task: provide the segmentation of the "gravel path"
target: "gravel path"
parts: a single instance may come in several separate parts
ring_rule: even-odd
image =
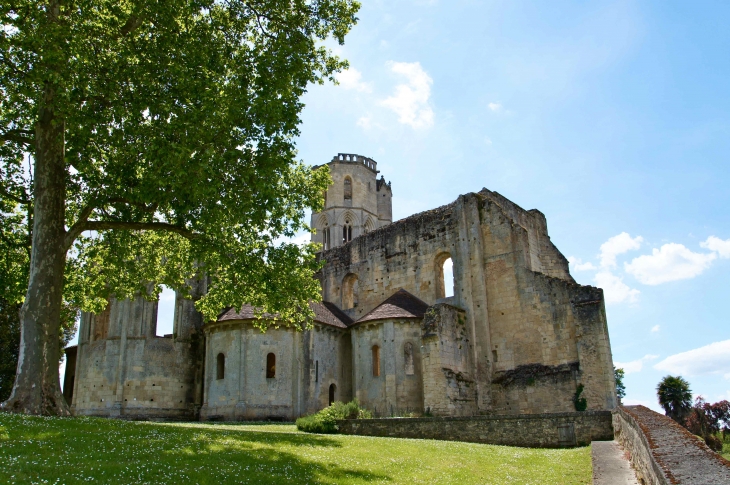
[[[636,476],[624,451],[616,441],[595,441],[591,443],[593,475],[593,485],[639,485]]]

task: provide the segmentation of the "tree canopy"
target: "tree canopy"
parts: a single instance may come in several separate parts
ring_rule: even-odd
[[[665,414],[681,424],[683,424],[683,420],[688,414],[692,406],[692,395],[689,383],[685,379],[680,376],[671,376],[669,375],[662,378],[657,387],[657,395],[659,403],[665,410]]]
[[[186,292],[185,279],[206,274],[209,281],[208,292],[196,304],[208,320],[225,307],[249,303],[266,312],[277,312],[283,322],[298,322],[309,314],[308,301],[319,298],[319,286],[312,276],[317,267],[314,245],[301,246],[277,242],[305,227],[304,210],[321,208],[321,196],[330,179],[326,168],[315,170],[295,161],[295,144],[302,107],[301,97],[310,83],[322,83],[347,65],[326,47],[328,37],[339,43],[354,24],[359,4],[351,0],[164,0],[157,2],[115,0],[57,1],[11,0],[0,5],[3,29],[0,35],[0,199],[14,208],[2,221],[4,229],[14,224],[25,229],[10,232],[31,241],[26,292],[21,311],[22,355],[13,395],[4,407],[29,412],[55,412],[60,408],[57,378],[52,382],[58,351],[50,336],[58,333],[62,307],[100,311],[109,297],[124,298],[140,293],[155,298],[161,284]],[[43,383],[41,391],[29,391],[32,378]]]

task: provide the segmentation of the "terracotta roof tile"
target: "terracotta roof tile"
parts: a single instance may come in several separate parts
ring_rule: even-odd
[[[424,315],[429,305],[403,289],[400,289],[395,293],[372,310],[359,319],[356,323],[385,319],[404,318],[422,318]]]
[[[346,328],[353,323],[353,320],[341,311],[337,306],[330,302],[323,302],[321,303],[310,303],[310,307],[315,314],[314,321],[323,324],[341,328]],[[245,305],[237,313],[234,308],[228,308],[220,313],[216,321],[221,322],[239,320],[251,320],[256,318],[254,311],[254,307],[250,305]],[[272,319],[276,319],[276,314],[265,314],[263,318]]]

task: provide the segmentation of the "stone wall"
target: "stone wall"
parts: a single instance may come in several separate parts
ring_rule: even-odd
[[[422,354],[424,409],[438,416],[468,416],[477,414],[476,403],[476,385],[473,373],[474,367],[469,349],[468,322],[464,311],[446,303],[439,303],[430,308],[424,317],[422,327]]]
[[[99,315],[83,313],[80,322],[72,405],[72,411],[79,415],[94,415],[136,419],[195,419],[202,399],[202,337],[198,327],[202,320],[194,309],[194,301],[177,297],[173,336],[155,337],[157,302],[138,297],[133,299],[120,301],[112,299],[107,309]],[[194,284],[193,294],[200,294],[201,284]]]
[[[406,218],[355,239],[351,243],[323,252],[321,256],[327,262],[320,274],[324,299],[340,305],[356,321],[401,287],[432,306],[443,296],[442,267],[445,258],[452,257],[454,272],[454,306],[464,310],[466,324],[460,350],[468,355],[468,370],[458,371],[474,383],[475,414],[502,413],[542,413],[574,411],[573,398],[577,388],[582,383],[589,410],[611,410],[616,404],[612,360],[602,290],[577,284],[569,274],[567,261],[549,239],[544,215],[536,210],[526,211],[498,194],[485,189],[480,192],[462,195],[452,204]],[[350,309],[342,295],[349,294],[350,288],[355,288],[357,295],[345,299],[357,301],[357,306]],[[445,387],[457,376],[442,372]],[[455,406],[448,414],[462,414]]]
[[[637,476],[646,485],[666,485],[680,483],[699,485],[713,485],[730,484],[730,462],[708,448],[703,441],[669,418],[659,414],[643,406],[618,407],[613,413],[613,425],[615,432],[615,438],[627,452]]]
[[[609,411],[589,411],[580,413],[571,413],[461,417],[425,418],[400,418],[338,421],[339,432],[343,434],[390,437],[446,440],[541,448],[588,445],[591,441],[609,440],[613,439],[612,417]]]
[[[365,322],[351,328],[353,355],[353,367],[356,392],[355,396],[363,406],[380,416],[402,415],[412,412],[423,412],[423,386],[421,363],[420,321],[416,319],[397,319],[391,320]],[[379,348],[380,358],[380,376],[373,376],[373,353],[372,349],[376,344]],[[413,365],[412,374],[406,373],[405,346],[409,343],[412,350]]]

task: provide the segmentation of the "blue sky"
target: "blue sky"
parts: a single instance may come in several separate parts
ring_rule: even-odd
[[[351,70],[339,76],[340,85],[313,86],[303,100],[306,104],[298,145],[300,158],[311,164],[327,163],[338,151],[374,157],[385,177],[393,183],[395,219],[448,203],[461,194],[487,188],[501,193],[526,209],[537,208],[546,215],[552,240],[573,263],[570,271],[579,283],[604,287],[614,361],[626,368],[627,403],[641,403],[658,410],[654,388],[664,374],[681,374],[690,381],[693,391],[711,401],[730,398],[730,318],[725,304],[730,294],[730,94],[730,28],[730,2],[570,2],[369,0],[363,3],[358,24],[336,51],[351,62]],[[163,292],[159,316],[171,326],[173,295]]]
[[[657,409],[655,386],[664,374],[681,374],[690,381],[693,391],[711,400],[730,399],[730,319],[725,303],[730,294],[730,94],[730,29],[730,2],[500,2],[496,1],[364,1],[359,23],[336,51],[351,62],[351,71],[339,76],[340,85],[314,86],[306,96],[298,155],[308,164],[326,163],[337,151],[372,156],[393,186],[395,219],[451,202],[460,194],[487,188],[501,193],[526,209],[537,208],[546,214],[552,240],[572,262],[571,272],[579,283],[604,287],[614,361],[626,367],[627,403],[643,403]]]

